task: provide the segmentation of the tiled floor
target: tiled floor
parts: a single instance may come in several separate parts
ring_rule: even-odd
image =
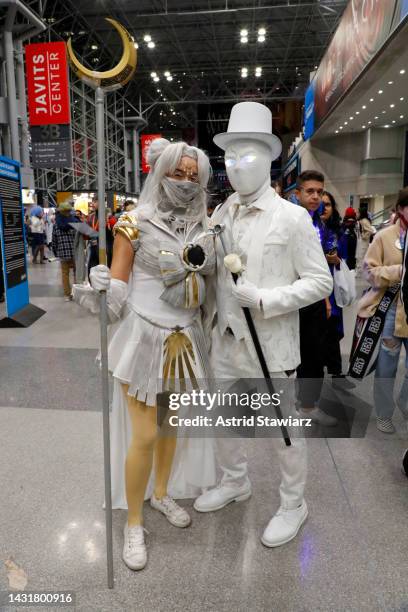
[[[132,573],[120,560],[124,511],[113,512],[115,589],[111,592],[106,585],[106,572],[103,499],[102,425],[98,373],[94,362],[98,344],[98,322],[74,304],[65,302],[59,295],[59,262],[29,268],[33,302],[46,310],[46,314],[28,329],[0,330],[0,591],[9,588],[3,562],[10,557],[28,573],[27,590],[75,590],[78,610],[83,611],[250,611],[408,611],[408,481],[400,472],[400,459],[408,437],[399,418],[397,435],[379,433],[371,419],[365,438],[308,440],[310,462],[307,495],[309,518],[298,537],[286,546],[272,550],[263,548],[258,538],[277,506],[279,477],[267,438],[248,442],[253,496],[248,502],[234,504],[219,512],[200,515],[192,509],[192,500],[180,502],[191,510],[193,525],[184,531],[174,528],[146,504],[146,521],[149,562],[144,572]],[[349,344],[353,316],[350,312],[346,319],[345,352]]]

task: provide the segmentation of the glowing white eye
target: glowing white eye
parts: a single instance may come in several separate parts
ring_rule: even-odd
[[[236,160],[234,159],[226,159],[225,162],[226,167],[232,167],[236,164]]]
[[[252,154],[250,154],[243,156],[241,159],[242,162],[247,163],[249,164],[254,162],[256,160],[256,156]]]

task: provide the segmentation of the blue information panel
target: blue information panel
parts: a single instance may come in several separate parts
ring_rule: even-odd
[[[29,304],[29,297],[24,230],[24,216],[21,195],[20,172],[20,163],[6,157],[0,156],[0,232],[3,272],[7,317],[11,316]]]
[[[308,140],[314,134],[315,128],[315,84],[313,80],[307,89],[305,96],[304,121],[304,140]]]

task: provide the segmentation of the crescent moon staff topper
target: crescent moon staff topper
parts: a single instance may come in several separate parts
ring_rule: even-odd
[[[136,69],[137,59],[137,52],[132,38],[126,28],[117,21],[111,18],[104,18],[110,22],[120,35],[122,41],[123,49],[122,57],[115,67],[106,71],[94,71],[81,64],[74,52],[72,46],[71,38],[69,38],[67,44],[68,58],[72,69],[77,76],[79,78],[92,87],[100,87],[107,91],[112,91],[121,87],[130,81]]]

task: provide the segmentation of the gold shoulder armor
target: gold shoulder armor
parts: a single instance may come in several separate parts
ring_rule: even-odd
[[[125,213],[126,214],[121,215],[118,221],[115,225],[113,229],[113,234],[116,236],[118,233],[124,236],[132,242],[138,239],[139,235],[139,230],[137,226],[137,219]]]

